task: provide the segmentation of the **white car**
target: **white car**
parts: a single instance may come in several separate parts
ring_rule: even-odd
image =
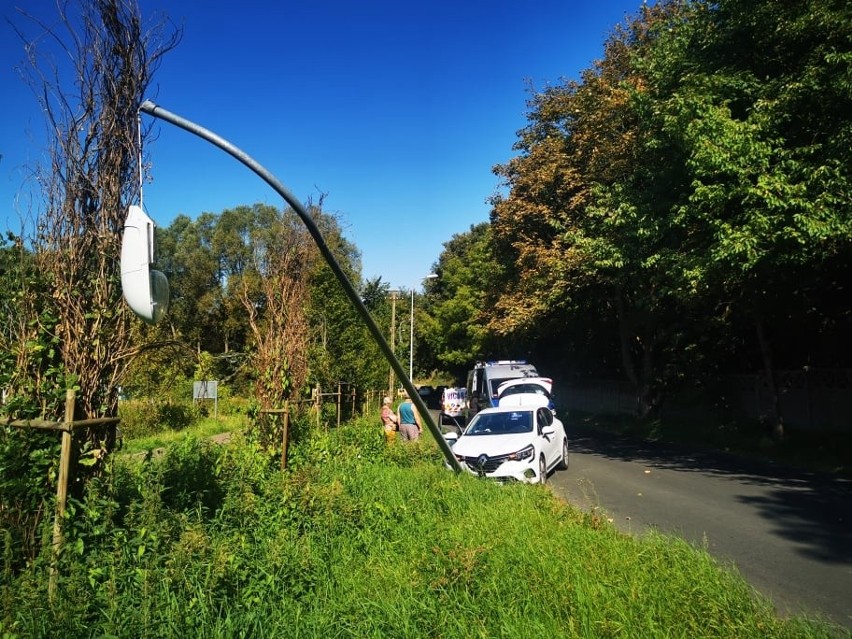
[[[567,469],[569,458],[567,436],[563,424],[547,406],[514,407],[502,406],[485,409],[476,414],[460,436],[450,432],[445,436],[461,466],[474,474],[503,481],[515,480],[530,483],[545,483],[549,472],[554,469]]]
[[[552,378],[537,377],[533,378],[522,378],[507,380],[498,386],[498,406],[527,406],[531,407],[546,406],[553,410],[554,405],[552,398]]]

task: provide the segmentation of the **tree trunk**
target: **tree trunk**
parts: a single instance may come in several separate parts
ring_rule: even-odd
[[[643,418],[655,415],[659,407],[660,401],[660,390],[654,379],[654,358],[655,352],[654,331],[651,322],[647,322],[644,328],[644,339],[640,342],[641,348],[641,370],[640,385],[637,395],[638,408],[639,416]]]
[[[633,386],[636,399],[636,412],[639,417],[643,418],[653,414],[659,406],[659,393],[652,382],[653,374],[653,330],[649,323],[645,323],[645,339],[640,341],[631,328],[632,324],[628,321],[622,293],[618,292],[616,296],[616,306],[618,315],[619,337],[622,365],[626,376]],[[641,347],[637,356],[631,347],[631,341],[637,341]],[[636,358],[641,359],[638,367]]]
[[[770,428],[772,437],[777,440],[783,440],[785,434],[776,377],[774,370],[771,351],[771,346],[765,332],[765,327],[763,319],[759,314],[755,314],[755,324],[762,362],[770,396]]]

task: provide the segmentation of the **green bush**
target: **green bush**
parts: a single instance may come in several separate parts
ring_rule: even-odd
[[[15,571],[35,559],[39,551],[52,508],[60,449],[60,438],[57,433],[9,427],[0,427],[0,549],[4,558],[5,571]]]
[[[230,392],[222,391],[218,401],[218,410],[220,415],[248,415],[252,401],[244,397],[236,397],[231,395]],[[220,385],[220,389],[224,388]]]
[[[165,431],[180,431],[189,427],[193,422],[201,417],[199,408],[191,403],[161,402],[154,402],[147,400],[126,400],[119,403],[120,430],[124,439],[132,439],[150,436]]]

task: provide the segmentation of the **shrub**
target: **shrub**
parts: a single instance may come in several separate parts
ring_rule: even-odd
[[[6,570],[17,570],[36,557],[41,547],[44,526],[49,525],[55,489],[54,479],[56,475],[60,450],[60,439],[56,433],[0,426],[0,548],[4,557],[10,558]],[[44,521],[45,513],[48,521]]]
[[[192,404],[171,402],[160,403],[147,400],[126,400],[119,403],[120,428],[123,438],[132,439],[150,436],[165,431],[179,431],[185,429],[201,416],[198,407]]]

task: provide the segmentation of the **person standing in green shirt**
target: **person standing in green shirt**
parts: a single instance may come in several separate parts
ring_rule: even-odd
[[[422,432],[422,424],[420,415],[406,392],[403,402],[398,407],[397,414],[400,438],[404,441],[413,441],[419,439]]]

